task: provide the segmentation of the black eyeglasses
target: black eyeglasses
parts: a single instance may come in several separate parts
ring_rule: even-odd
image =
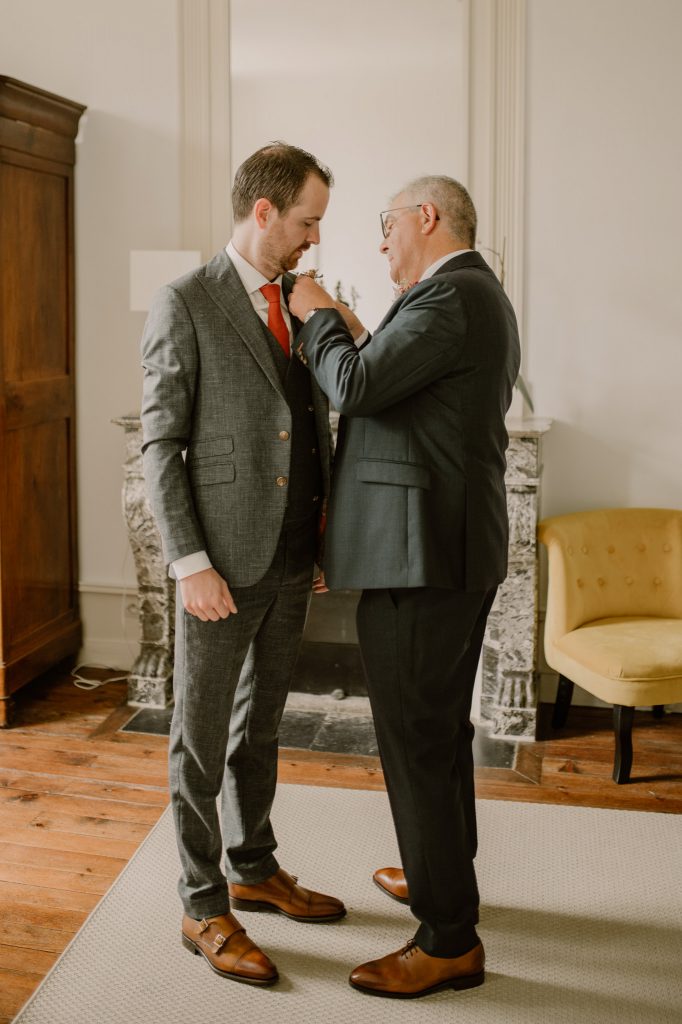
[[[391,215],[401,211],[420,209],[425,203],[420,203],[380,212],[380,218],[383,237],[387,238],[392,228],[394,223],[397,218]],[[438,213],[434,219],[439,220]]]

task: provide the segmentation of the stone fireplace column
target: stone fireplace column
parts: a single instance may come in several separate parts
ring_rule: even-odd
[[[141,630],[141,649],[128,677],[128,705],[163,708],[172,704],[175,598],[175,581],[168,577],[162,551],[161,539],[158,533],[146,493],[143,475],[141,447],[142,433],[139,415],[127,415],[112,421],[124,428],[126,443],[126,456],[122,494],[123,513],[134,558],[138,587],[139,615]]]
[[[538,562],[536,532],[538,517],[542,438],[552,424],[548,419],[508,420],[510,440],[507,456],[506,488],[510,527],[508,576],[500,587],[489,617],[482,653],[481,716],[494,736],[534,739],[536,731],[537,707],[537,679],[536,664],[538,633]]]

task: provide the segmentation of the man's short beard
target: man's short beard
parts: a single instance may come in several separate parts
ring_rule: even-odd
[[[269,242],[266,242],[263,250],[263,256],[264,260],[272,270],[276,271],[276,276],[286,273],[297,265],[299,259],[292,260],[292,253],[282,253],[276,246]]]

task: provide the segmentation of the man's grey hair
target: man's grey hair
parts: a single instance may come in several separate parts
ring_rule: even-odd
[[[400,194],[406,195],[417,203],[432,202],[447,231],[454,237],[466,243],[469,247],[474,248],[476,235],[477,219],[474,205],[468,192],[464,186],[454,179],[444,175],[421,176],[407,184]]]

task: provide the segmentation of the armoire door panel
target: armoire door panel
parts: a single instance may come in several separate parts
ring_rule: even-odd
[[[8,596],[3,602],[3,634],[12,649],[27,637],[70,611],[74,602],[74,581],[72,577],[71,518],[73,505],[64,468],[69,462],[70,424],[68,419],[40,424],[6,433],[4,439],[2,502],[0,525],[2,534],[3,585]]]
[[[0,203],[0,294],[3,312],[3,328],[2,335],[4,374],[6,380],[19,381],[61,376],[69,372],[69,318],[68,267],[65,255],[68,209],[68,179],[65,175],[47,174],[29,168],[5,164],[0,166],[0,196],[13,196],[12,201]]]
[[[69,376],[51,379],[5,383],[5,430],[18,429],[48,421],[66,419],[72,417],[74,406],[73,383]]]

